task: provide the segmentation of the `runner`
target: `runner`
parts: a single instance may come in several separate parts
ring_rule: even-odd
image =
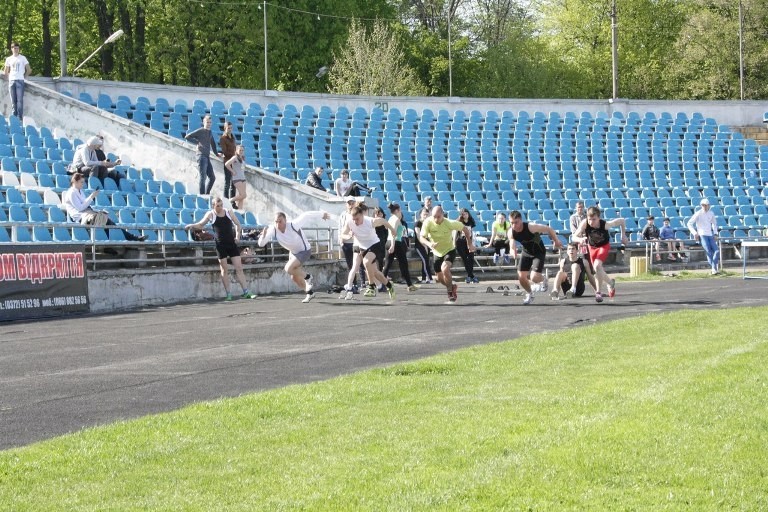
[[[601,210],[596,206],[591,206],[587,212],[587,219],[582,222],[573,237],[574,241],[587,243],[598,286],[594,299],[599,303],[603,301],[602,291],[604,283],[607,287],[609,297],[613,298],[615,294],[615,279],[609,277],[604,268],[604,264],[610,251],[610,235],[608,229],[619,225],[621,232],[621,240],[623,244],[629,243],[626,236],[626,224],[624,218],[618,218],[608,221],[601,219]]]
[[[301,289],[305,291],[306,295],[302,302],[308,304],[314,297],[313,283],[311,274],[304,272],[303,265],[311,258],[311,246],[302,230],[305,225],[312,221],[327,220],[331,217],[327,212],[319,211],[310,211],[302,214],[291,222],[287,221],[285,212],[277,212],[275,216],[274,225],[267,227],[261,232],[258,243],[260,247],[264,247],[269,241],[276,240],[284,248],[290,252],[289,258],[284,268],[285,272],[290,275],[294,283]]]
[[[461,222],[446,219],[441,206],[435,206],[432,211],[432,215],[424,221],[422,228],[418,235],[421,243],[435,253],[434,270],[436,274],[437,281],[446,287],[450,302],[456,302],[458,287],[453,281],[451,270],[456,255],[454,231],[462,231],[466,239],[469,253],[474,253],[475,249],[471,230]]]
[[[510,228],[508,237],[512,240],[511,249],[513,257],[517,260],[517,247],[515,242],[519,242],[522,246],[522,254],[518,262],[518,278],[521,286],[526,292],[523,304],[528,305],[534,302],[534,292],[530,282],[540,284],[539,291],[546,292],[548,288],[547,279],[543,273],[546,256],[546,247],[541,237],[542,233],[548,235],[553,242],[555,248],[562,248],[562,244],[553,228],[548,226],[531,223],[523,222],[521,212],[514,210],[509,215]]]
[[[359,204],[351,210],[351,219],[347,222],[341,237],[351,233],[360,247],[364,265],[368,278],[368,284],[364,297],[375,297],[377,293],[376,282],[385,286],[390,299],[395,300],[395,291],[392,282],[380,271],[378,262],[385,262],[385,249],[376,232],[376,228],[380,226],[386,227],[394,238],[397,234],[393,227],[383,218],[373,218],[364,216],[365,206]],[[394,244],[390,248],[390,252],[394,252]]]

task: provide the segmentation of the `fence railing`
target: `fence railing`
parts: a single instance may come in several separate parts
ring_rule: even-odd
[[[0,242],[5,245],[12,244],[44,244],[81,245],[85,247],[87,265],[92,270],[122,266],[136,268],[177,266],[186,264],[191,265],[215,264],[218,259],[214,241],[193,241],[182,228],[176,226],[160,227],[156,224],[137,224],[96,227],[74,223],[32,222],[0,222],[0,227],[11,231],[10,240]],[[334,260],[339,258],[336,228],[319,227],[315,228],[302,228],[311,244],[314,258]],[[241,248],[250,247],[249,261],[255,263],[271,263],[287,260],[288,253],[277,242],[271,242],[262,248],[258,246],[258,239],[243,239],[237,242]],[[131,241],[109,237],[109,231],[124,229],[155,234],[145,241]],[[74,228],[83,228],[88,234],[88,239],[78,239],[72,235]],[[70,236],[66,238],[57,236],[54,229],[66,229]],[[35,228],[44,230],[48,233],[42,237],[35,236]],[[30,235],[28,240],[20,235],[20,228],[25,228]]]

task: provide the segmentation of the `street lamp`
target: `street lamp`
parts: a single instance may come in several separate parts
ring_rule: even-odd
[[[121,29],[111,35],[92,53],[80,64],[74,69],[72,73],[73,75],[82,67],[93,57],[106,45],[114,42],[118,39],[124,35],[124,31]]]

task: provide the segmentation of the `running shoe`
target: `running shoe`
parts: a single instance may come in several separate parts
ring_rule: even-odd
[[[458,288],[457,284],[453,284],[452,286],[451,293],[450,292],[451,298],[449,299],[453,302],[455,302],[457,299],[457,294]]]
[[[345,295],[343,300],[350,301],[354,299],[354,293],[352,290],[348,290]]]
[[[408,287],[408,291],[411,292],[417,291],[419,288],[419,286],[413,284],[409,286]]]
[[[388,287],[386,287],[386,290],[389,296],[390,300],[394,300],[396,295],[396,294],[394,286],[390,282]]]
[[[548,279],[546,279],[542,281],[539,286],[539,290],[542,292],[547,292],[548,290]]]
[[[307,293],[305,298],[302,301],[302,303],[309,303],[314,297],[315,296],[314,292],[310,292],[308,293]]]
[[[561,299],[557,290],[552,290],[552,292],[550,294],[551,300],[556,301]]]
[[[258,295],[253,293],[247,292],[246,290],[241,296],[241,298],[246,299],[254,299],[258,297]]]
[[[369,287],[371,286],[367,287],[365,292],[364,293],[364,297],[375,297],[377,294],[376,288],[374,287]]]
[[[608,283],[608,292],[609,298],[614,298],[615,296],[615,279],[611,278]]]
[[[470,277],[466,277],[465,279],[465,283],[468,284],[472,282],[472,279]]]
[[[575,293],[574,289],[570,289],[565,292],[565,298],[568,299],[573,299]]]
[[[472,283],[476,284],[479,283],[479,279],[477,277],[473,277],[472,279]]]
[[[524,297],[523,305],[529,305],[533,303],[534,301],[534,297],[533,293],[528,293],[530,294],[526,294],[525,299]]]
[[[227,301],[232,301],[233,299],[232,295],[231,294],[227,294],[224,300]]]
[[[595,301],[598,303],[602,303],[603,301],[603,297],[601,293],[599,292],[598,291],[595,295]]]
[[[304,281],[306,281],[305,288],[305,292],[309,293],[312,291],[313,287],[313,279],[312,275],[308,275],[310,276]]]

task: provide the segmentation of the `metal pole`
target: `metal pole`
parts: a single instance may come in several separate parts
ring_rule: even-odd
[[[612,98],[618,98],[618,40],[617,17],[617,4],[616,0],[613,0],[612,4],[611,15],[612,24],[611,27],[612,62]]]
[[[58,5],[59,10],[60,48],[60,66],[61,70],[60,75],[62,77],[67,76],[67,59],[66,36],[65,0],[59,0]]]
[[[453,97],[452,88],[452,51],[451,28],[452,14],[450,11],[450,7],[449,5],[448,28],[448,60],[449,82],[449,97]]]
[[[744,58],[743,51],[743,15],[742,11],[743,5],[742,0],[739,0],[738,10],[739,20],[739,69],[740,91],[740,98],[743,102],[744,98]]]
[[[268,86],[268,42],[267,25],[267,21],[266,0],[263,0],[263,20],[264,42],[264,85],[265,91],[269,89]]]

